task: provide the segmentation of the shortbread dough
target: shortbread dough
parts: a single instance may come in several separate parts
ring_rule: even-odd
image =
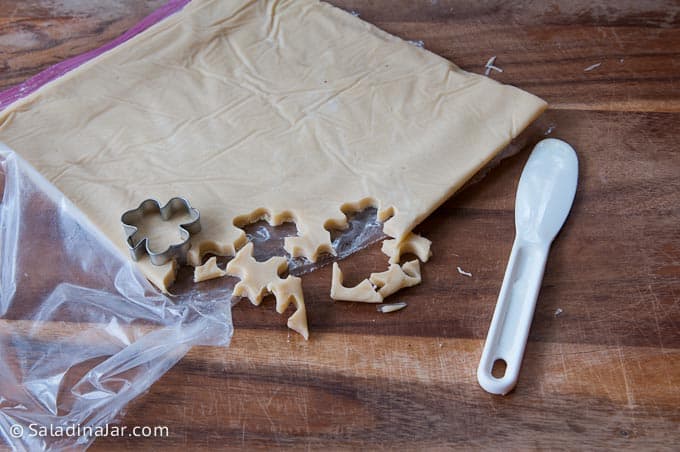
[[[249,242],[239,250],[235,257],[226,265],[226,274],[237,277],[241,280],[234,287],[233,295],[239,297],[247,297],[255,305],[259,305],[264,297],[269,293],[268,284],[279,279],[279,275],[287,269],[287,259],[279,256],[275,256],[264,262],[257,262],[252,255],[253,249],[253,243]]]
[[[383,299],[395,293],[403,288],[411,287],[421,283],[421,278],[420,265],[418,260],[413,260],[402,265],[396,264],[390,264],[388,270],[378,273],[372,273],[369,278],[370,282],[379,288],[378,292]]]
[[[384,299],[375,289],[372,283],[367,279],[362,280],[359,284],[353,287],[347,287],[343,285],[344,276],[337,262],[334,262],[332,269],[332,280],[330,296],[332,300],[343,301],[352,301],[370,303],[381,303]]]
[[[287,269],[287,258],[276,256],[264,262],[257,262],[252,254],[254,246],[251,241],[239,250],[234,258],[226,265],[226,274],[240,278],[239,282],[234,288],[233,295],[239,297],[247,297],[255,306],[260,305],[265,295],[272,293],[276,299],[276,309],[279,314],[283,313],[292,302],[297,310],[288,320],[288,327],[299,333],[306,339],[309,335],[301,279],[297,277],[290,275],[285,279],[280,278],[280,274]]]
[[[247,241],[243,230],[238,227],[264,214],[273,225],[292,218],[298,227],[298,236],[286,238],[285,248],[290,254],[315,260],[321,252],[332,252],[329,228],[341,228],[348,223],[344,213],[354,205],[375,205],[386,233],[400,243],[408,233],[526,127],[547,107],[542,100],[518,89],[461,70],[447,60],[390,35],[338,8],[313,0],[275,1],[193,0],[183,10],[18,101],[0,113],[0,139],[17,151],[76,204],[127,257],[128,253],[119,216],[150,196],[163,203],[175,196],[183,196],[201,212],[202,231],[193,237],[188,264],[199,266],[205,253],[233,256]],[[138,264],[147,277],[164,291],[173,281],[177,264],[154,266],[144,257]]]
[[[201,282],[222,277],[226,275],[226,271],[218,267],[217,262],[217,258],[214,256],[208,259],[203,265],[195,267],[194,272],[194,282]]]
[[[284,313],[291,303],[292,303],[297,310],[288,318],[287,325],[291,329],[302,335],[304,339],[308,339],[309,335],[305,303],[302,288],[302,282],[301,278],[290,275],[285,279],[276,279],[268,284],[268,290],[276,297],[276,311],[280,314]]]
[[[431,240],[414,233],[409,233],[405,238],[400,241],[396,239],[383,240],[382,245],[382,252],[389,257],[389,264],[395,264],[399,263],[402,255],[409,253],[414,254],[423,262],[427,262],[431,256]]]

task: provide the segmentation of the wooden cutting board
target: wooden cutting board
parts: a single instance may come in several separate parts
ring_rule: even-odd
[[[565,139],[575,147],[580,157],[580,183],[572,213],[551,251],[518,386],[508,397],[491,396],[480,389],[474,376],[514,235],[513,208],[516,185],[529,149],[503,162],[482,181],[451,199],[417,229],[433,241],[433,259],[423,267],[424,284],[393,296],[409,305],[402,312],[386,315],[377,313],[374,306],[331,302],[329,267],[303,278],[312,335],[308,343],[285,329],[285,317],[275,314],[272,300],[257,308],[242,302],[232,310],[236,331],[230,348],[197,347],[124,412],[123,425],[168,425],[168,438],[100,438],[94,450],[133,448],[191,449],[200,447],[245,449],[502,448],[618,448],[677,449],[680,445],[680,77],[680,5],[677,1],[615,2],[577,0],[569,2],[334,0],[335,4],[405,39],[423,40],[426,48],[473,72],[480,72],[490,56],[505,71],[490,76],[540,95],[552,105],[542,120],[550,136]],[[164,1],[3,0],[0,4],[0,89],[12,86],[51,64],[104,44],[131,26]],[[348,259],[343,265],[350,284],[385,266],[385,259],[376,245]],[[470,278],[457,273],[458,266],[474,275]]]

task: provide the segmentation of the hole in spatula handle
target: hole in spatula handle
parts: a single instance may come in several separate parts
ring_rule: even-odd
[[[505,373],[506,373],[507,365],[506,361],[502,359],[498,359],[494,361],[491,373],[493,377],[500,379],[504,377]]]

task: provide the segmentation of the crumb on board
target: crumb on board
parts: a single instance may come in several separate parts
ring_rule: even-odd
[[[503,71],[504,70],[499,67],[495,66],[496,56],[492,56],[487,62],[485,66],[485,71],[484,75],[487,76],[491,73],[492,70],[502,73]]]
[[[549,135],[555,130],[556,126],[554,125],[550,125],[546,130],[544,133],[545,136]]]
[[[556,310],[554,314],[555,317],[559,317],[563,312],[564,311],[560,308],[556,309]]]
[[[464,271],[460,266],[457,266],[457,270],[459,274],[469,277],[471,277],[473,276],[471,272]]]
[[[584,69],[584,72],[589,72],[596,69],[600,67],[602,63],[600,62],[593,64],[589,66]]]
[[[377,307],[377,311],[381,313],[389,313],[397,311],[402,309],[406,307],[408,303],[404,302],[394,302],[396,303],[384,304]]]

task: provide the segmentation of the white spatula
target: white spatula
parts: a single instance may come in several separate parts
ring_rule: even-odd
[[[563,141],[555,139],[545,139],[536,145],[522,173],[518,187],[515,206],[515,217],[516,235],[477,373],[479,384],[489,393],[505,395],[513,389],[517,381],[550,246],[568,216],[575,194],[578,176],[578,160],[572,147]],[[505,363],[505,373],[495,377],[492,373],[495,365],[502,369]]]

